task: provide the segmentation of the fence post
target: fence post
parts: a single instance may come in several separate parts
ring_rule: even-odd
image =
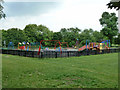
[[[89,50],[86,50],[87,54],[88,56],[89,54]]]
[[[32,51],[32,57],[34,57],[34,51]]]
[[[27,57],[27,51],[25,51],[25,57]]]
[[[0,54],[2,54],[3,49],[0,49]]]
[[[55,53],[55,58],[57,58],[57,50]]]
[[[69,58],[69,51],[67,51],[68,56]]]
[[[111,49],[108,49],[110,50],[110,54],[111,52],[112,54]]]
[[[41,52],[41,58],[43,58],[43,52]]]
[[[19,55],[20,51],[21,50],[18,50],[18,56],[21,56]]]
[[[77,51],[77,56],[79,56],[79,51]]]
[[[27,51],[24,51],[23,56],[25,56],[25,52]]]

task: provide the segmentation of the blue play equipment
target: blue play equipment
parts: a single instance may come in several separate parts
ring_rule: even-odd
[[[28,42],[25,42],[24,41],[25,46],[25,50],[29,51],[30,50],[30,46]],[[27,44],[28,43],[28,46]]]
[[[14,45],[13,42],[9,42],[8,47],[8,49],[12,49],[10,48],[14,49]]]
[[[61,51],[59,46],[56,50],[57,51]]]
[[[91,40],[86,40],[86,49],[88,50],[87,46],[89,45],[90,41]]]
[[[110,40],[105,40],[100,43],[107,43],[107,46],[111,47],[110,46]]]
[[[109,47],[110,47],[110,40],[105,40],[99,43],[105,43],[103,44]],[[89,49],[87,47],[90,47],[90,40],[86,40],[86,51],[87,50]],[[93,47],[96,47],[98,45],[95,45],[94,41],[93,43]]]

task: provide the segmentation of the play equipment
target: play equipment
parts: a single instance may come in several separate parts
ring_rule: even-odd
[[[24,42],[20,43],[19,41],[18,45],[18,49],[25,50],[29,51],[30,50],[30,46],[29,42]]]
[[[77,50],[80,51],[84,51],[82,50],[88,49],[88,45],[87,44],[87,49],[85,44],[84,46],[83,46]]]
[[[77,39],[76,43],[74,48],[77,49],[75,48],[79,48],[79,39]]]
[[[23,43],[19,42],[18,45],[18,49],[25,50],[25,42],[21,42]]]
[[[46,46],[45,50],[49,50],[48,46],[47,48]]]
[[[60,51],[60,47],[59,46],[56,50],[56,51]],[[61,48],[61,50],[62,50],[62,49]]]
[[[30,46],[29,42],[27,42],[25,48],[25,50],[28,50],[26,51],[30,50]]]
[[[105,40],[100,43],[104,43],[105,47],[108,48],[110,47],[110,40]]]
[[[66,44],[68,49],[69,47],[68,42],[61,42],[60,41],[61,46],[64,44]],[[58,42],[57,41],[54,48],[55,50],[56,48],[57,43],[60,43]]]
[[[12,48],[13,50],[14,46],[13,42],[9,42],[8,47],[8,49],[11,49]]]
[[[104,49],[109,49],[110,47],[110,40],[105,40],[99,43],[93,42],[88,41],[90,40],[86,40],[86,45],[85,45],[78,49],[78,51],[81,51],[86,49],[87,50],[99,50],[100,51]]]
[[[61,53],[62,53],[61,46],[61,44],[59,40],[41,40],[40,43],[38,54],[39,55],[42,48],[42,42],[50,41],[51,42],[55,41],[59,43],[59,45]]]

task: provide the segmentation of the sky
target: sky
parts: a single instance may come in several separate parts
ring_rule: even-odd
[[[100,31],[102,29],[102,25],[101,27],[99,20],[101,17],[102,13],[106,11],[111,13],[114,12],[118,17],[118,11],[117,11],[114,9],[108,9],[106,5],[106,4],[110,2],[110,0],[4,0],[3,7],[4,5],[4,11],[6,15],[6,19],[1,19],[0,22],[0,29],[4,29],[6,30],[12,28],[17,28],[24,29],[26,25],[31,24],[35,24],[40,25],[40,24],[44,25],[50,29],[52,31],[56,32],[60,31],[61,28],[66,28],[77,27],[82,30],[91,28],[94,30]]]

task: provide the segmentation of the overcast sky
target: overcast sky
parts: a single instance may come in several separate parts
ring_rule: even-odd
[[[10,28],[17,28],[24,29],[26,25],[31,24],[35,24],[39,25],[41,24],[46,26],[51,30],[55,32],[60,31],[61,28],[64,28],[77,27],[82,30],[91,28],[98,31],[102,28],[99,22],[99,18],[100,19],[103,12],[106,11],[111,13],[112,12],[116,13],[117,17],[119,12],[114,9],[111,10],[107,8],[106,4],[110,2],[109,0],[3,0],[5,1],[3,5],[4,7],[4,11],[7,17],[5,18],[7,19],[1,19],[0,22],[0,29],[4,29],[6,30]]]

